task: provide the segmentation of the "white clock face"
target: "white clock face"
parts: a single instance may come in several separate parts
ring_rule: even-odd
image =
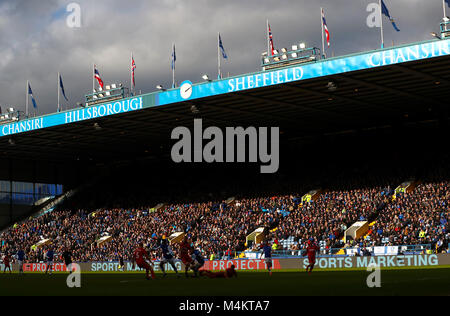
[[[188,99],[192,96],[193,90],[192,84],[188,82],[186,82],[181,85],[180,90],[181,97],[184,99]]]

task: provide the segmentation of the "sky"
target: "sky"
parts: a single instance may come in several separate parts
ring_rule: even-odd
[[[371,12],[367,12],[367,7],[378,0],[173,0],[80,0],[76,1],[54,0],[0,0],[0,106],[4,109],[10,106],[24,111],[26,100],[26,81],[30,81],[38,107],[37,114],[54,113],[57,108],[57,72],[61,73],[69,102],[61,101],[63,109],[75,107],[92,89],[92,64],[96,64],[105,83],[123,83],[127,88],[130,84],[130,57],[132,51],[136,64],[136,90],[145,93],[154,92],[158,83],[170,88],[172,81],[172,76],[170,64],[172,43],[176,43],[177,56],[176,71],[176,81],[180,83],[185,80],[201,83],[203,74],[209,74],[212,78],[217,77],[217,35],[219,31],[229,58],[221,63],[224,74],[237,75],[260,71],[261,53],[267,50],[266,19],[270,22],[276,48],[289,47],[294,44],[304,42],[309,46],[321,47],[321,32],[320,7],[324,8],[328,25],[332,38],[332,45],[327,54],[338,56],[380,48],[380,29],[367,27],[367,19]],[[388,19],[384,17],[385,41],[387,46],[403,44],[431,39],[430,32],[438,32],[443,15],[442,0],[384,0],[401,31],[397,33],[390,24]],[[81,27],[69,27],[66,20],[73,16],[66,8],[75,1],[81,9]]]

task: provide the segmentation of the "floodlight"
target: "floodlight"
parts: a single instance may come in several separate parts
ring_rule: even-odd
[[[279,57],[275,57],[274,60],[275,62],[279,62],[280,60],[280,58]]]
[[[203,80],[207,81],[211,81],[208,74],[205,74],[202,76]]]
[[[109,86],[108,84],[106,87],[106,90],[110,90],[111,88],[110,84]]]
[[[104,95],[102,94],[97,95],[101,98],[104,98]]]
[[[283,60],[287,60],[288,58],[289,57],[285,54],[283,54],[282,57]]]
[[[294,51],[298,50],[298,45],[292,45],[292,50]]]
[[[165,88],[161,85],[157,85],[156,88],[159,90],[164,91],[167,89],[163,89]]]
[[[270,59],[269,58],[265,58],[264,61],[264,63],[268,64],[269,62],[270,64]]]
[[[262,55],[263,57],[268,55],[268,53],[267,52],[263,52]]]
[[[282,53],[286,53],[287,52],[287,48],[282,48],[281,51]]]
[[[327,87],[329,91],[336,91],[338,87],[336,83],[337,82],[331,81],[329,83],[328,81]]]
[[[299,55],[295,52],[291,54],[292,58],[297,58],[298,56]]]
[[[433,32],[429,33],[434,37],[438,39],[442,39],[437,33]]]
[[[279,54],[278,50],[274,50],[273,53],[274,51],[274,55],[278,55]]]
[[[95,95],[94,94],[93,99],[97,99],[99,98]]]
[[[100,123],[94,123],[94,125],[93,126],[96,131],[98,131],[102,129],[102,127],[98,124]]]
[[[116,89],[117,87],[117,85],[115,84],[113,84],[111,85],[112,89]]]
[[[306,44],[304,43],[300,43],[299,47],[300,45],[300,49],[305,49],[306,48]]]
[[[13,113],[14,112],[14,108],[9,108],[6,110],[10,113]]]
[[[111,96],[111,92],[108,91],[104,94],[106,94],[106,96]]]
[[[103,91],[103,88],[101,87],[98,88],[99,91]]]

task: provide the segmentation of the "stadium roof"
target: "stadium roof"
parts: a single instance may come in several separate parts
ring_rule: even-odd
[[[111,103],[57,113],[9,124],[0,125],[0,153],[3,158],[15,158],[35,160],[66,161],[83,159],[92,160],[106,160],[155,155],[167,149],[173,141],[170,139],[172,130],[178,126],[192,127],[194,118],[202,118],[205,126],[279,126],[285,138],[299,140],[322,135],[345,133],[349,131],[381,128],[402,122],[411,122],[415,124],[432,123],[438,118],[447,118],[450,80],[450,39],[429,41],[318,61],[312,63],[196,84],[179,88],[142,95]],[[179,93],[183,88],[186,94]]]

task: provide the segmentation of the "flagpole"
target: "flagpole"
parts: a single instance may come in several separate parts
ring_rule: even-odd
[[[383,50],[384,46],[384,37],[383,26],[383,22],[382,7],[381,0],[379,0],[380,14],[381,30],[381,47]]]
[[[325,47],[324,31],[323,16],[323,8],[321,8],[321,13],[320,11],[321,19],[322,35],[322,52],[323,58],[326,58]]]
[[[95,64],[92,64],[92,93],[95,93]]]
[[[445,0],[443,0],[443,5],[444,19],[445,20],[447,16],[446,13],[446,7]]]
[[[220,32],[218,32],[218,78],[219,80],[222,79],[221,70],[221,66],[220,49]]]
[[[272,55],[270,48],[270,41],[269,26],[269,21],[267,18],[267,53],[270,58]]]
[[[175,88],[175,66],[176,68],[175,63],[176,65],[175,57],[176,53],[175,52],[175,43],[173,43],[172,61],[173,65],[172,70],[173,79],[173,83],[172,88]]]
[[[29,80],[27,80],[26,93],[26,115],[28,119],[29,111]]]
[[[133,95],[132,92],[133,94],[133,54],[131,51],[131,59],[130,66],[131,64],[130,77],[130,94]]]
[[[60,110],[60,83],[59,85],[60,77],[60,73],[58,72],[57,84],[58,96],[58,106],[57,111],[59,114]]]

